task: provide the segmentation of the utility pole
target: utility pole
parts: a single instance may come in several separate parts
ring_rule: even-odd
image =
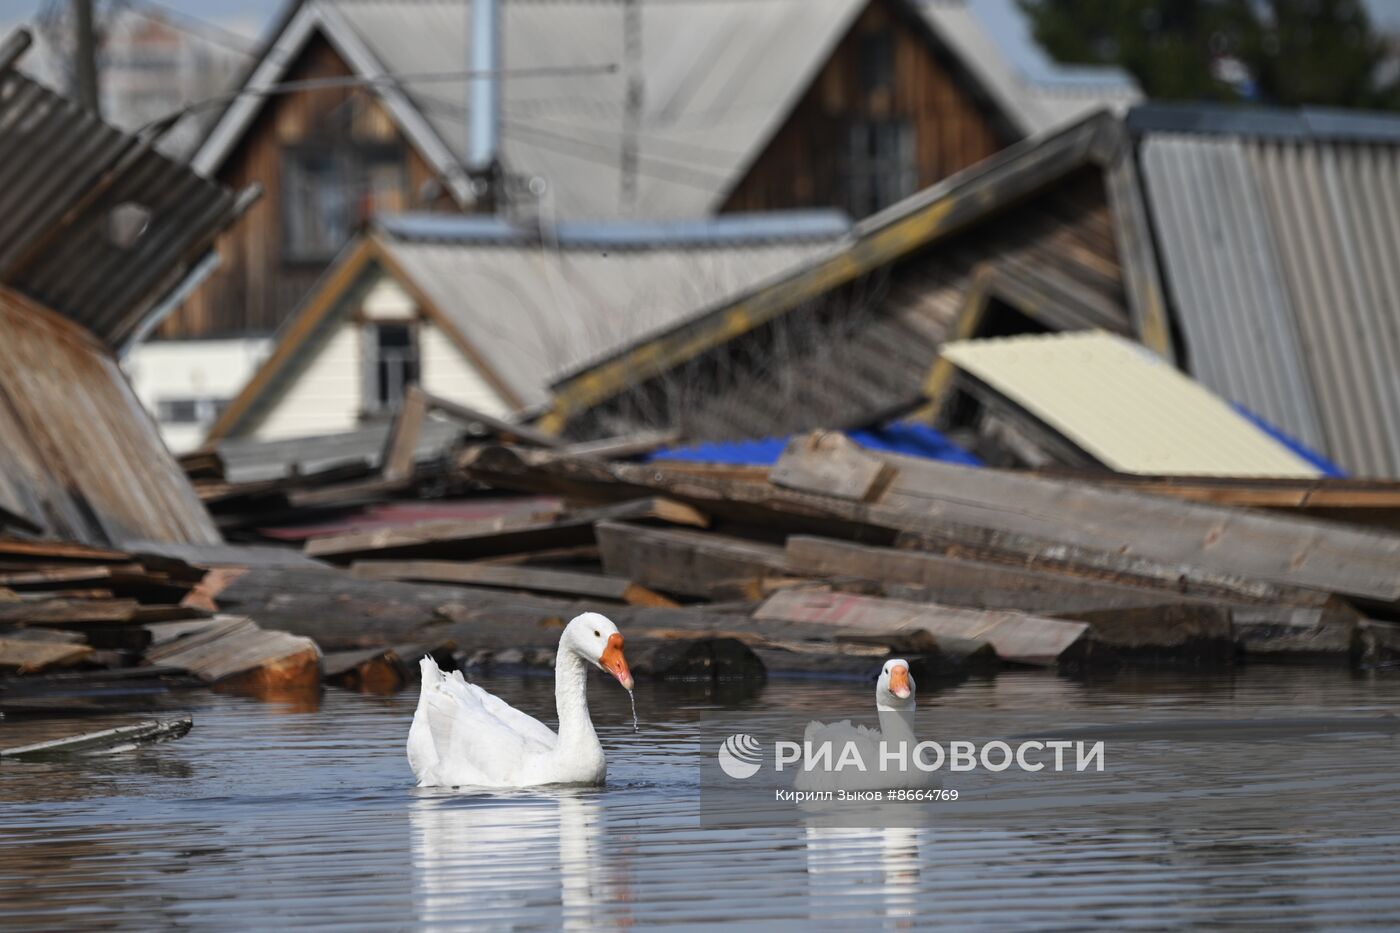
[[[625,66],[624,126],[620,159],[620,193],[624,213],[630,213],[635,208],[639,155],[638,131],[640,126],[644,92],[641,74],[642,38],[641,10],[639,0],[623,0],[623,47]]]
[[[73,0],[73,7],[75,26],[75,73],[79,100],[93,113],[100,114],[96,53],[96,40],[92,0]]]

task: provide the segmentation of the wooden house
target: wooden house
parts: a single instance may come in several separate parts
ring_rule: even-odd
[[[676,219],[765,210],[832,207],[863,217],[1027,137],[1102,105],[1123,106],[1138,94],[1130,79],[1113,70],[1065,84],[1025,75],[976,15],[975,0],[777,0],[761,3],[668,0],[660,3],[506,2],[502,8],[498,170],[487,179],[467,172],[470,3],[439,0],[305,0],[290,6],[236,99],[222,113],[192,161],[197,169],[229,185],[262,184],[266,195],[220,248],[222,266],[158,331],[162,337],[208,338],[271,332],[282,324],[366,217],[386,211],[502,212],[518,220]]]
[[[540,426],[579,439],[650,429],[677,429],[696,439],[728,439],[863,425],[899,413],[916,413],[948,426],[999,417],[997,412],[966,407],[972,392],[939,349],[949,340],[1095,328],[1134,339],[1220,396],[1357,476],[1400,478],[1400,334],[1394,326],[1400,291],[1400,237],[1390,234],[1400,213],[1400,119],[1379,114],[1226,108],[1203,105],[1145,105],[1118,117],[1103,112],[1041,138],[1024,141],[858,224],[849,240],[784,276],[576,370],[558,383]]]
[[[566,371],[720,302],[829,248],[849,232],[849,221],[839,212],[740,214],[688,222],[571,222],[543,229],[518,225],[498,216],[384,215],[346,251],[296,311],[267,359],[209,430],[210,440],[242,436],[265,440],[350,431],[365,421],[386,420],[397,411],[411,385],[490,417],[507,418],[547,403],[549,383]]]

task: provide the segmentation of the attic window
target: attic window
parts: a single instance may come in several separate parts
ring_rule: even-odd
[[[408,387],[419,382],[420,366],[416,329],[412,323],[373,323],[365,325],[363,345],[363,405],[366,415],[397,411]]]
[[[883,29],[860,35],[858,51],[858,63],[861,85],[866,94],[890,90],[894,84],[894,44],[892,32]]]
[[[863,218],[914,193],[917,187],[917,172],[913,128],[907,121],[900,119],[854,121],[848,125],[842,177],[844,204],[851,217]]]
[[[358,226],[376,212],[402,210],[409,204],[403,150],[396,145],[339,143],[334,146],[297,146],[284,150],[282,211],[283,256],[290,262],[328,262],[352,236]]]

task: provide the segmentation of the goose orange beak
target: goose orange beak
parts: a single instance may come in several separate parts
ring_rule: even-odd
[[[890,672],[889,685],[890,691],[893,695],[901,699],[907,698],[911,695],[908,668],[903,666],[894,666]]]
[[[632,690],[634,681],[623,653],[623,638],[618,632],[609,636],[607,644],[599,659],[600,666],[617,678],[618,682],[626,689]]]

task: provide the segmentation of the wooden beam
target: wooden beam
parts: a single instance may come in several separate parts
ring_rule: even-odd
[[[428,408],[427,395],[416,385],[411,385],[407,389],[390,426],[381,458],[380,474],[383,479],[391,482],[407,480],[412,477],[415,463],[415,452]]]
[[[604,568],[609,574],[633,580],[649,588],[680,595],[705,598],[713,596],[719,589],[741,583],[759,586],[764,578],[786,575],[786,557],[782,548],[709,533],[653,528],[613,522],[600,522],[596,531]]]
[[[216,616],[216,623],[197,632],[149,649],[145,655],[145,662],[187,671],[207,683],[260,692],[313,688],[319,683],[320,651],[311,639],[283,632],[264,630],[246,617]]]
[[[770,481],[778,486],[818,492],[835,497],[859,502],[877,500],[894,475],[895,469],[867,453],[843,434],[819,432],[791,439],[770,474]]]
[[[56,667],[66,667],[78,663],[91,654],[93,650],[89,645],[62,641],[19,639],[0,637],[0,670],[12,670],[22,674],[35,673]]]
[[[753,616],[760,620],[827,624],[837,629],[884,633],[895,633],[925,630],[936,639],[941,636],[990,642],[1002,660],[1035,665],[1053,665],[1083,643],[1090,627],[1084,624],[1007,611],[983,611],[881,599],[842,593],[790,590],[771,596]]]
[[[185,716],[171,720],[153,720],[132,725],[97,731],[24,746],[0,749],[0,758],[24,759],[28,758],[41,759],[45,757],[63,755],[92,755],[107,754],[140,745],[173,740],[183,737],[192,728],[192,717]]]
[[[351,572],[361,578],[463,584],[496,588],[553,594],[637,605],[676,606],[674,602],[624,577],[486,563],[455,561],[390,561],[368,560],[352,563]]]

